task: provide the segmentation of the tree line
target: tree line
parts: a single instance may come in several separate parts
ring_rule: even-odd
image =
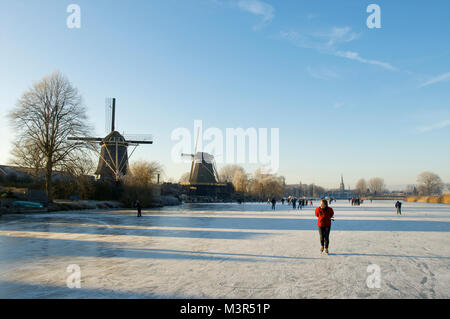
[[[432,172],[427,171],[420,173],[417,177],[417,185],[407,185],[403,192],[406,194],[420,195],[423,196],[438,195],[442,194],[445,185],[444,184],[439,176]],[[386,186],[383,179],[378,177],[369,179],[367,182],[364,178],[359,179],[356,185],[355,189],[358,194],[362,196],[369,195],[380,195],[386,192]]]

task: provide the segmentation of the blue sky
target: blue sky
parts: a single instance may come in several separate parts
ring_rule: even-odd
[[[120,131],[139,134],[153,133],[155,145],[139,147],[133,159],[158,160],[164,165],[167,177],[177,178],[190,168],[188,164],[176,164],[171,161],[170,152],[175,143],[170,138],[171,132],[179,126],[193,130],[193,120],[203,120],[203,127],[232,128],[280,128],[280,174],[286,176],[288,183],[313,183],[337,188],[341,172],[347,185],[354,186],[359,178],[383,177],[388,185],[415,183],[418,173],[427,170],[435,172],[446,182],[450,182],[450,1],[382,1],[378,0],[316,1],[200,0],[123,1],[49,0],[40,1],[2,0],[0,6],[0,163],[7,163],[13,135],[5,116],[25,90],[44,76],[58,69],[79,89],[97,134],[103,135],[105,97],[117,97],[117,125]],[[66,7],[73,2],[81,7],[81,29],[68,29]],[[366,7],[373,2],[381,7],[381,29],[368,29]]]

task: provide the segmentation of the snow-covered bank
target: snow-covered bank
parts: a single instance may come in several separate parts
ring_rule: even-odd
[[[337,216],[331,234],[330,256],[321,256],[313,207],[295,211],[286,205],[278,205],[274,213],[267,204],[193,204],[143,211],[143,218],[137,218],[134,210],[66,212],[37,215],[4,215],[0,220],[0,298],[221,298],[450,298],[450,209],[448,205],[413,203],[404,203],[403,215],[396,217],[393,202],[372,202],[355,208],[343,201],[332,204]],[[79,265],[81,272],[81,289],[68,289],[67,282],[69,265]],[[367,279],[374,274],[371,265],[376,265],[380,271],[380,288],[368,288]]]

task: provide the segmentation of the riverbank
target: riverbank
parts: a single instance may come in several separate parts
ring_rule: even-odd
[[[119,202],[115,201],[97,201],[87,200],[73,201],[55,200],[54,203],[48,205],[48,207],[37,208],[25,207],[13,207],[8,205],[9,207],[3,206],[0,210],[0,216],[3,214],[34,213],[60,212],[63,211],[77,211],[82,210],[105,209],[120,209],[125,208],[123,204]]]
[[[40,213],[70,211],[92,210],[117,209],[131,208],[124,205],[124,204],[118,201],[107,201],[85,200],[70,201],[68,200],[55,200],[53,203],[48,205],[48,207],[37,208],[23,207],[13,207],[9,205],[0,207],[0,216],[6,214],[33,213]],[[147,208],[161,208],[165,206],[174,206],[182,204],[177,198],[170,196],[161,196],[160,200]]]
[[[445,194],[447,195],[431,196],[412,196],[405,198],[405,201],[410,202],[432,203],[449,204],[450,204],[450,194]]]

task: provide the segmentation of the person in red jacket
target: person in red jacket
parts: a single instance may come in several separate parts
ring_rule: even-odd
[[[316,217],[318,217],[318,227],[320,236],[321,248],[321,252],[323,252],[325,247],[325,253],[328,254],[329,240],[329,236],[331,228],[331,221],[334,216],[334,212],[332,208],[328,206],[327,200],[323,199],[320,207],[316,208],[315,213]]]

